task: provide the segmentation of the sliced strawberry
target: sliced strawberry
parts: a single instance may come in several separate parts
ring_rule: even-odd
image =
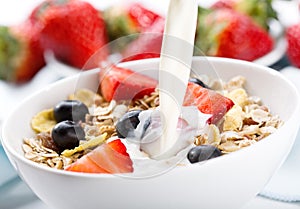
[[[108,171],[100,167],[92,160],[86,155],[85,155],[72,164],[65,168],[65,170],[70,171],[76,172],[93,173],[109,173]]]
[[[133,172],[132,162],[129,155],[126,150],[126,148],[118,138],[116,142],[113,141],[97,148],[97,151],[93,152],[91,152],[88,156],[91,160],[95,162],[98,166],[104,169],[110,173],[128,173]]]
[[[111,101],[112,99],[117,100],[129,100],[134,99],[141,98],[145,95],[151,94],[155,89],[157,85],[157,81],[147,76],[135,72],[128,69],[122,68],[116,66],[112,66],[111,68],[101,70],[99,75],[100,79],[100,86],[101,92],[103,96],[106,101]]]
[[[231,109],[234,104],[233,101],[226,97],[212,90],[205,88],[204,88],[197,84],[189,82],[188,86],[184,101],[184,106],[197,106],[199,110],[203,113],[208,114],[212,114],[211,118],[207,122],[212,124],[216,123],[225,115],[227,111]]]
[[[93,173],[113,173],[111,174],[120,173],[128,173],[133,172],[132,161],[129,155],[126,150],[126,148],[122,142],[118,139],[111,142],[103,144],[95,149],[91,152],[79,159],[74,163],[67,167],[65,170],[78,172]]]
[[[117,151],[117,152],[126,156],[130,156],[129,155],[127,152],[127,150],[125,146],[121,141],[120,139],[115,139],[117,140],[114,140],[108,143],[111,148],[115,151]]]

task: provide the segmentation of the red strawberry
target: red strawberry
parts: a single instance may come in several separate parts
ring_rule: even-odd
[[[145,7],[138,3],[133,3],[129,8],[129,15],[136,23],[140,29],[141,33],[142,32],[146,30],[154,24],[157,20],[162,18],[162,17],[153,11],[149,9],[145,8]]]
[[[272,5],[272,0],[223,0],[219,0],[213,4],[212,7],[214,9],[226,8],[234,10],[249,16],[250,17],[258,24],[262,27],[266,29],[270,28],[269,27],[268,24],[271,19],[277,19],[277,14]]]
[[[31,15],[31,19],[33,20],[42,27],[41,36],[41,45],[47,50],[52,50],[58,59],[77,68],[82,68],[94,53],[101,49],[98,55],[98,59],[105,59],[107,55],[107,50],[103,47],[107,42],[105,24],[101,15],[92,5],[84,1],[70,0],[48,0],[45,1],[35,9]],[[96,64],[91,66],[87,66],[88,69],[96,66]]]
[[[110,147],[111,148],[115,151],[117,151],[117,152],[126,156],[130,156],[129,155],[127,152],[127,150],[125,146],[121,141],[120,139],[115,139],[117,140],[114,140],[108,143]]]
[[[252,61],[266,54],[272,50],[273,46],[273,40],[266,30],[265,30],[255,23],[254,23],[252,19],[247,16],[230,9],[205,10],[200,8],[200,15],[198,19],[197,33],[196,38],[195,45],[201,49],[206,55],[233,58]]]
[[[118,5],[114,5],[114,6],[108,8],[103,11],[103,15],[105,22],[107,30],[108,37],[110,41],[113,41],[119,38],[130,35],[135,34],[140,32],[140,28],[138,26],[136,21],[132,19],[130,15],[127,7]],[[122,45],[127,45],[127,40],[124,44],[123,42]]]
[[[211,7],[211,8],[216,9],[223,8],[234,9],[235,7],[236,1],[232,0],[219,0],[215,2]]]
[[[288,44],[287,51],[287,55],[289,59],[290,62],[297,67],[300,68],[300,23],[293,25],[286,29],[286,36]]]
[[[45,64],[44,58],[43,51],[39,44],[39,39],[40,31],[28,20],[16,26],[8,27],[4,26],[0,27],[0,79],[2,79],[18,83],[24,82],[30,80]]]
[[[159,15],[149,9],[148,9],[139,3],[135,2],[127,5],[114,5],[105,10],[104,11],[104,17],[107,27],[108,34],[110,41],[112,41],[118,38],[125,36],[143,32],[153,25],[157,18],[161,18]]]
[[[129,44],[126,49],[122,52],[123,57],[123,61],[128,61],[142,59],[159,57],[160,55],[163,36],[163,34],[165,22],[164,18],[158,18],[152,26],[147,29],[144,33],[140,34],[138,38]]]
[[[99,77],[100,81],[100,89],[103,96],[106,101],[111,101],[112,99],[117,100],[129,100],[134,99],[141,98],[145,95],[151,94],[155,89],[157,85],[157,81],[151,78],[136,72],[132,71],[128,69],[122,68],[115,66],[110,67],[112,68],[101,69]]]
[[[203,113],[210,114],[212,114],[211,118],[207,122],[212,124],[216,123],[231,109],[234,104],[233,101],[226,97],[212,90],[205,88],[204,88],[197,84],[189,82],[183,105],[186,106],[197,106],[199,110]]]
[[[75,162],[65,168],[65,170],[70,171],[76,172],[93,173],[109,173],[108,171],[100,167],[92,160],[86,155],[82,157]]]
[[[133,172],[132,162],[129,156],[123,143],[118,139],[113,141],[112,141],[107,144],[103,144],[84,156],[79,159],[74,163],[67,167],[65,170],[78,172],[93,173],[128,173]]]

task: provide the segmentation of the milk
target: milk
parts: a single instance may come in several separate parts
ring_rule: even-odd
[[[177,123],[182,111],[182,106],[190,74],[190,70],[192,59],[195,33],[196,31],[198,6],[195,0],[170,0],[164,33],[159,69],[159,91],[160,107],[162,123],[162,134],[161,139],[154,142],[150,145],[152,149],[147,149],[147,152],[151,158],[158,159],[168,158],[175,154],[178,150],[185,147],[178,147],[178,142],[179,134],[176,130]]]

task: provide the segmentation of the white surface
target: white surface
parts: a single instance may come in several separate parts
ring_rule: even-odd
[[[1,118],[9,112],[11,108],[27,95],[58,78],[56,74],[48,73],[50,68],[47,68],[40,73],[41,77],[30,83],[22,88],[17,89],[0,82],[0,125],[1,127]],[[11,187],[4,191],[0,189],[0,209],[51,209],[40,201],[22,181],[20,184]],[[21,22],[30,12],[33,7],[38,4],[42,0],[27,0],[21,3],[17,0],[9,0],[11,1],[0,0],[0,24],[15,24]],[[300,208],[300,204],[283,203],[258,197],[249,202],[243,209],[293,209]],[[277,1],[279,2],[276,7],[280,12],[280,18],[284,23],[286,25],[296,22],[296,17],[298,19],[295,3],[290,3],[289,9],[293,11],[287,15],[285,14],[287,1]],[[166,6],[166,2],[159,2],[154,5],[163,13],[166,11],[161,7],[161,3]],[[44,74],[51,76],[49,80],[47,78],[44,83],[39,80],[44,78]],[[104,1],[94,1],[93,2],[98,5]],[[6,169],[1,162],[1,172],[3,175],[2,169]],[[299,86],[299,78],[296,82]],[[289,177],[289,173],[287,173],[287,180]],[[300,73],[296,72],[298,77]],[[292,75],[291,79],[293,79]]]
[[[284,27],[288,27],[294,24],[299,23],[300,19],[299,8],[300,1],[298,0],[290,0],[292,1],[284,0],[279,0],[274,2],[274,8],[278,13],[278,17],[280,21],[284,26]]]
[[[266,195],[275,199],[279,199],[287,201],[300,201],[300,181],[299,177],[300,171],[299,161],[300,159],[300,130],[298,133],[297,139],[290,154],[288,158],[279,171],[275,174],[271,180],[261,193],[262,195]],[[282,74],[294,83],[300,93],[300,70],[296,68],[292,67],[287,67],[281,71]]]
[[[4,195],[0,195],[0,208],[3,209],[55,209],[48,206],[37,198],[31,191],[26,184],[22,182],[17,185],[9,190]],[[300,209],[300,204],[294,203],[287,203],[277,202],[267,199],[259,197],[256,197],[240,209]],[[232,200],[234,201],[234,197]]]

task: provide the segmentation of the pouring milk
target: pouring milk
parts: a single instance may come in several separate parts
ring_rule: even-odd
[[[183,144],[178,140],[180,134],[176,130],[178,120],[182,112],[182,106],[189,78],[194,46],[194,39],[196,30],[198,6],[195,0],[170,0],[166,21],[162,46],[159,70],[160,113],[162,122],[162,134],[160,140],[157,140],[152,143],[141,145],[141,148],[148,153],[151,158],[160,159],[171,157],[187,145]]]

